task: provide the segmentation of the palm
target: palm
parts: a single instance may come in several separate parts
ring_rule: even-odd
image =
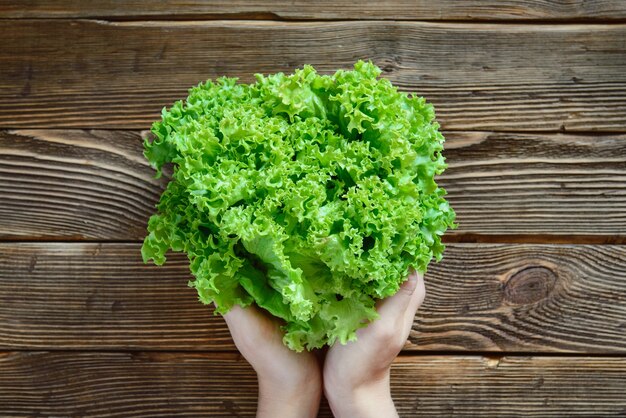
[[[254,305],[246,308],[235,306],[224,316],[236,346],[256,371],[259,378],[259,401],[257,417],[316,417],[319,403],[322,371],[316,355],[312,352],[295,353],[283,344],[283,334],[279,322]],[[344,395],[360,388],[371,388],[372,384],[382,387],[382,393],[389,393],[389,366],[403,346],[409,334],[415,313],[425,296],[423,279],[413,273],[397,294],[379,302],[377,308],[380,318],[357,332],[358,340],[344,345],[336,344],[328,350],[323,366],[324,388],[333,412],[340,411],[342,403],[347,399]],[[368,416],[382,416],[397,417],[392,399],[388,397],[387,401],[371,398],[367,407]],[[358,411],[343,410],[336,416],[364,416],[365,410]]]
[[[421,278],[417,278],[415,283],[407,282],[396,295],[378,302],[377,308],[380,318],[367,326],[357,331],[357,340],[344,345],[336,344],[330,348],[326,356],[323,375],[326,383],[332,386],[349,384],[354,385],[362,384],[388,371],[390,364],[401,350],[409,335],[417,308],[421,305],[425,295],[424,283]]]
[[[286,384],[299,382],[304,378],[310,378],[319,373],[319,367],[317,359],[313,353],[304,351],[300,353],[295,352],[286,347],[282,342],[283,334],[278,321],[263,312],[255,306],[244,308],[235,305],[228,313],[224,315],[234,341],[241,354],[245,357],[259,375],[272,380]]]

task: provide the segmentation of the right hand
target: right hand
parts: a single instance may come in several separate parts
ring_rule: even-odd
[[[337,343],[328,350],[323,369],[324,391],[335,417],[360,417],[393,418],[398,416],[390,394],[390,365],[402,349],[410,332],[416,312],[425,298],[425,289],[423,277],[420,273],[412,272],[396,294],[379,302],[376,309],[381,317],[365,327],[357,331],[357,340],[343,345]]]

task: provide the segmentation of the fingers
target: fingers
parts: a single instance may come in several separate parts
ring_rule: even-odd
[[[222,315],[228,324],[229,323],[239,322],[248,318],[248,321],[254,314],[251,310],[255,307],[251,306],[246,308],[245,309],[238,305],[234,305],[228,312]]]
[[[236,345],[240,351],[257,350],[259,341],[263,341],[264,348],[271,346],[280,350],[289,350],[282,342],[283,334],[276,319],[267,315],[255,305],[251,305],[245,308],[235,304],[227,313],[223,315],[232,337]]]
[[[226,313],[223,316],[233,338],[237,342],[241,335],[246,335],[252,329],[256,328],[254,323],[256,322],[254,313],[250,311],[251,306],[245,309],[240,307],[239,305],[235,305]]]
[[[409,296],[413,295],[417,287],[421,277],[419,273],[412,269],[407,279],[400,287],[399,292],[402,292]]]
[[[253,340],[259,337],[259,333],[273,334],[273,324],[270,319],[266,317],[253,305],[243,308],[239,305],[235,305],[223,316],[232,336],[238,346],[248,340]]]
[[[411,297],[407,310],[407,314],[413,317],[423,302],[426,294],[425,285],[423,274],[419,273],[416,273],[417,276],[416,287]]]
[[[381,301],[378,307],[378,312],[381,318],[381,319],[386,318],[394,319],[402,317],[409,307],[409,306],[414,307],[413,314],[423,299],[423,280],[420,274],[414,271],[412,271],[405,282],[401,285],[399,290],[396,294]]]

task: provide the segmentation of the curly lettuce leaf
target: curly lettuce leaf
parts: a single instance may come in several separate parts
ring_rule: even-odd
[[[265,76],[257,74],[255,84],[238,84],[236,79],[224,78],[200,84],[189,91],[189,97],[162,111],[162,120],[152,125],[153,140],[145,142],[145,155],[159,175],[166,164],[173,165],[173,175],[157,206],[157,213],[151,217],[142,251],[143,260],[163,264],[170,249],[187,253],[194,280],[189,284],[197,290],[201,303],[216,303],[218,313],[226,313],[232,306],[256,304],[284,322],[285,344],[297,351],[355,340],[355,331],[376,318],[375,301],[395,293],[411,268],[424,273],[432,259],[440,260],[444,251],[441,236],[454,225],[455,214],[434,178],[447,167],[442,153],[444,139],[435,120],[434,108],[422,98],[398,91],[372,63],[358,61],[351,71],[339,70],[333,75],[320,75],[309,65],[289,75],[281,73]]]

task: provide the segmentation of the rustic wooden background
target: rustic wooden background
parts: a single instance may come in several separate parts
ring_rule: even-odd
[[[174,256],[164,268],[141,264],[139,250],[148,217],[164,185],[142,157],[142,138],[162,107],[186,96],[187,88],[205,79],[229,74],[250,82],[253,72],[291,71],[307,62],[326,72],[349,67],[357,59],[371,59],[403,90],[419,92],[435,105],[446,136],[449,170],[440,178],[458,215],[459,229],[448,235],[446,258],[427,273],[427,300],[417,316],[410,341],[393,366],[393,393],[402,416],[528,416],[626,415],[626,2],[569,0],[505,1],[251,1],[152,0],[83,2],[75,0],[0,1],[0,416],[254,416],[257,384],[250,366],[237,354],[223,322],[198,303],[194,291],[185,285],[189,277],[184,256]],[[331,416],[326,405],[319,416]]]

